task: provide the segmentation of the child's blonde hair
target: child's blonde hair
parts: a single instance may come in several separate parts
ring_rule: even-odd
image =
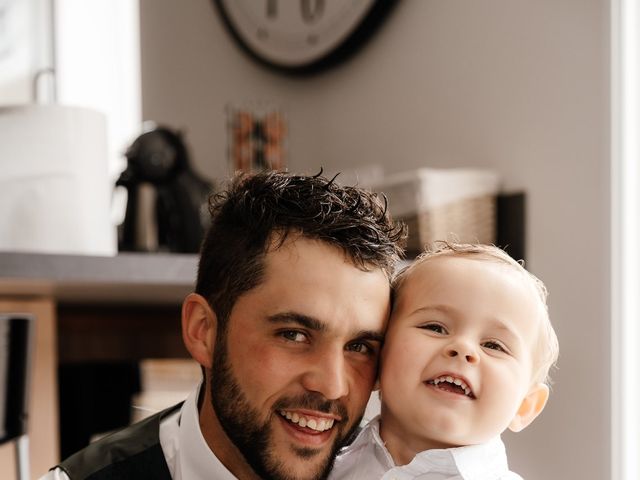
[[[399,271],[395,276],[392,284],[395,298],[405,280],[416,267],[434,258],[446,256],[472,257],[509,265],[522,275],[525,280],[536,292],[542,315],[540,332],[534,357],[533,382],[551,384],[549,373],[552,367],[556,364],[559,353],[559,345],[557,337],[550,320],[548,312],[547,300],[548,292],[543,282],[524,268],[524,262],[515,260],[503,250],[493,245],[455,243],[443,241],[439,241],[419,255],[412,263]]]

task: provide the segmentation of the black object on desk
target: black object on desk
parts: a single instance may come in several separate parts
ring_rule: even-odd
[[[197,253],[209,221],[207,200],[213,189],[212,184],[199,176],[190,166],[187,150],[180,133],[164,127],[158,127],[139,136],[126,152],[128,166],[116,182],[116,187],[125,187],[128,194],[125,219],[118,233],[120,251],[160,251],[182,253]]]

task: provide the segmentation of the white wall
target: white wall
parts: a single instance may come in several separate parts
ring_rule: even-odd
[[[50,77],[44,77],[35,85],[34,79],[38,73],[51,68],[53,63],[51,43],[51,4],[45,0],[0,0],[0,105],[12,105],[47,100],[52,90]]]
[[[63,105],[79,106],[94,109],[106,115],[109,176],[114,181],[126,166],[124,155],[126,148],[141,132],[139,9],[138,0],[55,0],[55,21],[56,43],[55,59],[57,91],[57,102]]]
[[[524,189],[528,196],[528,265],[549,286],[551,314],[561,342],[561,361],[550,403],[540,419],[521,434],[506,436],[513,468],[529,479],[572,478],[600,480],[609,478],[610,355],[609,282],[609,0],[485,0],[479,3],[462,0],[403,0],[381,31],[356,57],[337,69],[309,78],[292,78],[273,73],[254,63],[238,50],[222,26],[210,1],[141,0],[143,118],[185,129],[196,167],[206,176],[220,178],[227,174],[224,106],[229,102],[268,100],[280,103],[290,120],[290,168],[315,173],[320,165],[332,170],[382,163],[389,173],[423,166],[445,167],[470,166],[493,167],[502,173],[507,190]]]

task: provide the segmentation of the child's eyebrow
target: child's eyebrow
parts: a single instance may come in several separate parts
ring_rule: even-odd
[[[418,308],[411,313],[411,315],[420,313],[439,312],[437,313],[451,314],[455,313],[455,309],[446,305],[429,305],[431,306],[426,306]]]
[[[517,339],[521,339],[521,337],[516,330],[511,327],[508,323],[498,318],[491,319],[490,327],[497,330],[504,332]]]

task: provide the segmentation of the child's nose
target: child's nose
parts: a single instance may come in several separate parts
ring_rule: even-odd
[[[453,358],[454,357],[459,357],[463,359],[469,363],[477,363],[478,359],[477,351],[470,343],[461,341],[457,341],[448,345],[445,351],[446,356]]]

